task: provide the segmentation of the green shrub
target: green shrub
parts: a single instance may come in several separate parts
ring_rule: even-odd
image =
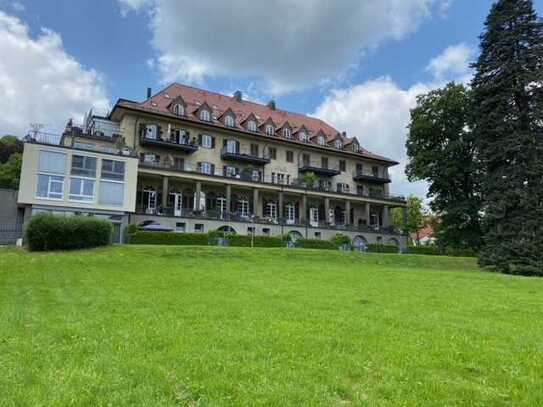
[[[26,229],[26,238],[30,250],[36,251],[51,250],[69,250],[87,248],[107,245],[111,242],[112,228],[111,222],[91,217],[73,216],[67,217],[48,214],[40,214],[32,217]]]
[[[331,241],[315,239],[305,239],[303,238],[296,241],[296,248],[316,249],[337,250],[337,246]]]
[[[477,255],[476,251],[469,249],[463,249],[443,248],[436,245],[430,245],[428,246],[409,246],[407,249],[407,253],[411,254],[428,255],[443,255],[459,257],[476,257]]]
[[[208,245],[209,235],[202,233],[182,233],[168,232],[146,231],[138,231],[132,236],[131,243],[134,244],[144,244],[167,245]]]
[[[124,242],[127,243],[131,243],[131,240],[133,236],[138,230],[137,226],[134,224],[129,224],[124,230]]]
[[[286,244],[281,237],[255,236],[253,241],[254,247],[282,247]],[[251,236],[235,235],[229,235],[228,238],[229,246],[238,247],[251,247]]]
[[[331,240],[335,247],[340,249],[343,250],[350,250],[351,248],[351,239],[347,236],[343,234],[339,233],[337,233]]]
[[[387,244],[368,244],[367,246],[367,250],[368,252],[379,253],[398,253],[399,251],[399,247],[395,245]]]

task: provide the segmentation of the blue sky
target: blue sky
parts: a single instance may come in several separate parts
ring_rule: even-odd
[[[148,85],[155,91],[174,80],[225,93],[240,89],[250,98],[265,102],[273,96],[280,108],[319,116],[337,128],[358,137],[366,148],[402,161],[395,171],[398,192],[424,194],[425,184],[409,185],[403,177],[405,129],[416,95],[442,85],[448,80],[469,81],[470,71],[467,64],[477,56],[478,39],[492,0],[347,0],[328,2],[319,0],[250,2],[245,0],[218,1],[130,0],[71,1],[67,0],[0,0],[0,51],[7,57],[0,61],[0,90],[5,96],[0,106],[9,118],[0,119],[0,133],[24,134],[30,122],[40,122],[53,131],[61,128],[69,116],[79,119],[88,107],[108,108],[120,97],[141,101]],[[535,0],[534,4],[539,15],[543,15],[543,0]]]

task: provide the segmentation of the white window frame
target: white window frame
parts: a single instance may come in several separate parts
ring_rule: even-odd
[[[224,122],[225,126],[231,127],[235,127],[235,121],[233,116],[231,115],[226,115],[225,118]]]
[[[249,202],[247,199],[241,198],[243,199],[239,199],[237,203],[239,215],[243,218],[248,218],[249,216]]]
[[[41,173],[39,173],[37,179],[36,198],[40,199],[57,200],[63,200],[64,194],[64,183],[65,177],[61,175]],[[40,177],[47,177],[47,189],[46,196],[39,196],[39,181]],[[52,184],[60,184],[61,188],[60,187],[60,192],[52,192]],[[50,195],[56,195],[60,195],[60,197]]]
[[[153,124],[150,124],[145,126],[145,133],[144,138],[155,140],[158,138],[158,126]]]
[[[98,197],[98,203],[99,205],[116,207],[123,207],[125,203],[126,198],[124,188],[124,182],[111,180],[101,180],[99,184],[99,190],[100,192],[100,188],[102,184],[116,184],[121,186],[122,196],[121,203],[103,203],[101,200],[101,193],[99,192]]]
[[[292,133],[290,128],[286,127],[284,128],[283,129],[283,137],[287,139],[292,139]]]
[[[277,218],[277,203],[273,202],[267,202],[266,205],[266,212],[265,210],[266,217],[271,219],[276,220]]]
[[[343,149],[343,142],[341,140],[337,139],[335,141],[335,148],[337,149],[341,149],[339,150]]]
[[[306,132],[305,131],[302,131],[299,133],[299,137],[300,141],[306,142],[308,140],[308,136]]]
[[[126,163],[123,161],[107,159],[101,159],[101,179],[117,181],[124,181],[125,177],[126,167]],[[104,162],[112,162],[112,171],[104,170]],[[117,166],[122,166],[122,172],[116,172],[115,170]],[[107,174],[111,174],[116,175],[113,177],[111,177]],[[115,176],[118,176],[117,179]]]
[[[258,128],[257,125],[256,121],[252,120],[249,120],[247,126],[248,130],[252,132],[256,132]]]
[[[324,136],[320,135],[318,138],[318,144],[322,146],[324,146],[326,144]]]
[[[286,219],[286,223],[289,225],[291,225],[295,223],[295,205],[291,203],[287,203],[285,207]]]
[[[201,109],[199,115],[200,120],[203,121],[210,122],[211,120],[211,113],[206,109]]]
[[[226,167],[225,176],[230,177],[236,177],[237,173],[237,168],[233,166],[227,165]]]
[[[77,154],[73,154],[71,157],[70,175],[77,177],[90,178],[96,178],[96,176],[98,165],[98,160],[96,157],[88,156]],[[78,171],[89,171],[89,168],[86,168],[87,161],[92,161],[93,159],[95,164],[94,167],[94,174],[90,175],[90,174],[81,173]],[[83,158],[83,167],[74,167],[74,159],[77,157]],[[77,171],[74,173],[74,169]]]
[[[267,124],[266,127],[266,134],[272,136],[275,134],[275,130],[273,125],[271,124]]]
[[[202,134],[202,147],[204,148],[211,149],[213,144],[212,140],[212,136],[207,134]]]
[[[212,174],[212,164],[208,162],[201,162],[200,165],[200,173],[210,175]]]
[[[223,219],[227,212],[227,208],[226,203],[227,205],[226,198],[224,197],[217,197],[216,200],[216,202],[220,218]]]
[[[237,148],[237,144],[236,140],[235,140],[230,139],[226,141],[226,152],[229,153],[236,154],[238,153]]]
[[[69,198],[70,201],[83,202],[94,202],[95,197],[96,183],[95,179],[79,177],[70,177]],[[85,190],[84,185],[87,181],[92,183],[92,195],[86,195],[83,190]],[[79,189],[78,193],[72,193],[72,181],[80,181]]]
[[[180,116],[184,116],[185,114],[185,109],[183,105],[179,103],[176,103],[173,107],[173,111],[175,115]]]

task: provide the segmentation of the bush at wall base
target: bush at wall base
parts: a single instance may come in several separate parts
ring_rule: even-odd
[[[366,251],[368,252],[375,253],[399,253],[400,248],[399,247],[395,245],[385,244],[368,244],[367,247]]]
[[[112,225],[107,221],[91,217],[75,216],[70,216],[66,217],[49,214],[39,214],[32,217],[26,229],[26,238],[30,250],[36,251],[53,250],[69,250],[96,247],[110,244],[112,233]]]

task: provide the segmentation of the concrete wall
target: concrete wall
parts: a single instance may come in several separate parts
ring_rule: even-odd
[[[138,161],[136,158],[130,157],[75,150],[62,147],[29,143],[25,143],[21,175],[21,180],[18,198],[18,203],[22,205],[41,205],[77,208],[82,210],[87,209],[95,209],[111,211],[128,212],[135,212],[135,206],[136,189],[137,181]],[[64,153],[67,156],[64,177],[64,191],[62,199],[51,199],[36,197],[38,173],[40,151],[48,151]],[[71,160],[73,155],[81,155],[97,158],[97,173],[94,198],[94,202],[85,202],[70,200],[69,197]],[[98,197],[99,191],[98,184],[100,179],[102,159],[108,159],[125,162],[124,198],[122,206],[115,206],[99,204]]]

